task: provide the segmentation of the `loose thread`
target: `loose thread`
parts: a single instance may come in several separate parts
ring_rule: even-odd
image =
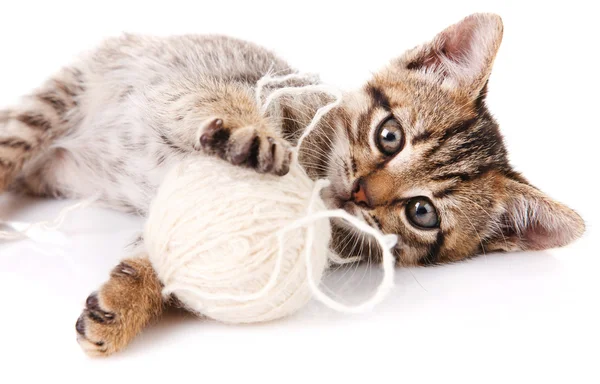
[[[37,222],[28,224],[24,229],[12,231],[0,231],[0,240],[17,240],[29,237],[28,233],[35,230],[40,230],[51,231],[59,229],[63,224],[68,215],[72,212],[78,210],[83,209],[98,201],[100,196],[95,195],[86,199],[67,207],[63,208],[54,220]],[[11,226],[11,222],[5,221],[0,221],[0,224],[7,226]]]
[[[280,253],[279,257],[282,257],[284,243],[284,239],[283,235],[287,232],[307,225],[317,220],[335,218],[343,219],[361,231],[374,237],[381,247],[383,254],[382,262],[384,274],[383,279],[372,297],[360,304],[352,306],[341,303],[331,298],[320,289],[312,273],[312,268],[311,251],[314,240],[314,226],[308,226],[305,250],[305,260],[307,272],[307,279],[309,286],[314,298],[315,298],[328,307],[339,312],[352,313],[360,313],[369,310],[382,301],[387,295],[393,287],[395,270],[395,259],[390,250],[394,247],[397,241],[396,235],[385,235],[353,216],[342,210],[328,210],[309,214],[304,218],[297,220],[279,231],[279,249]],[[311,205],[318,197],[318,193],[323,188],[324,184],[317,183],[314,190],[315,194],[311,200]]]
[[[298,162],[299,151],[305,139],[313,132],[324,115],[340,105],[343,99],[343,93],[338,89],[331,86],[320,84],[314,84],[297,87],[286,87],[275,90],[267,97],[263,103],[261,98],[263,89],[267,84],[274,83],[283,83],[289,80],[310,80],[312,75],[292,74],[274,78],[267,74],[257,82],[256,93],[256,98],[258,105],[261,105],[261,113],[265,114],[273,100],[284,95],[293,95],[304,94],[308,92],[318,92],[327,93],[335,98],[334,101],[323,106],[318,109],[310,123],[304,130],[297,142],[294,152],[294,160]]]

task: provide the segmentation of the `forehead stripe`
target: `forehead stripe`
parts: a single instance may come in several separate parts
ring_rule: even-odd
[[[430,148],[425,155],[425,157],[429,157],[436,153],[443,145],[449,138],[466,131],[472,127],[477,121],[479,117],[474,117],[476,118],[469,119],[461,122],[447,129],[444,133],[438,140],[437,144]]]
[[[432,131],[424,131],[420,133],[413,136],[411,140],[412,144],[414,145],[426,142],[432,138]]]
[[[370,95],[373,101],[375,107],[381,107],[387,111],[391,110],[390,101],[386,94],[379,88],[374,86],[369,86],[367,89],[368,94]]]
[[[435,192],[433,193],[433,197],[437,199],[441,199],[447,197],[455,192],[456,192],[456,186],[452,186]]]
[[[458,179],[464,182],[468,181],[472,181],[481,177],[494,170],[499,170],[496,164],[492,163],[483,164],[474,169],[470,173],[462,172],[450,172],[438,175],[431,177],[432,180],[437,181],[441,181],[454,179]]]

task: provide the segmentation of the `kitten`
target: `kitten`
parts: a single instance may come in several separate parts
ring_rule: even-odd
[[[474,14],[441,32],[433,40],[406,52],[377,74],[361,89],[345,94],[342,105],[327,115],[300,151],[300,161],[312,178],[325,177],[333,182],[322,194],[330,208],[342,208],[384,232],[399,234],[396,254],[399,265],[418,265],[456,261],[484,252],[541,249],[565,245],[581,235],[585,224],[575,212],[542,193],[511,168],[498,126],[484,104],[488,79],[502,36],[502,19],[492,14]],[[317,94],[280,98],[263,117],[254,98],[255,83],[268,72],[283,76],[295,70],[265,49],[244,41],[218,36],[187,36],[157,38],[128,35],[110,40],[52,78],[14,108],[0,112],[0,188],[46,196],[79,198],[98,194],[107,206],[144,215],[159,183],[171,164],[202,151],[262,172],[283,175],[289,170],[290,149],[318,108],[329,101],[328,96]],[[124,347],[148,322],[159,315],[165,305],[160,294],[161,286],[143,252],[121,262],[112,272],[110,280],[87,299],[85,309],[76,324],[79,343],[91,355],[107,355]],[[343,255],[359,253],[369,260],[376,260],[380,254],[342,222],[334,221],[333,248]]]

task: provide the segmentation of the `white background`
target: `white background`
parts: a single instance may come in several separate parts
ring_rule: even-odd
[[[598,193],[599,87],[598,62],[599,14],[589,2],[574,1],[525,5],[520,1],[359,1],[355,2],[297,1],[164,1],[160,3],[116,1],[41,1],[3,0],[0,9],[0,106],[10,104],[82,50],[91,48],[104,37],[125,31],[158,34],[199,33],[223,33],[245,38],[272,48],[299,69],[320,73],[325,81],[344,87],[358,87],[369,75],[404,50],[429,39],[444,27],[475,11],[498,12],[504,19],[505,35],[490,84],[489,106],[501,124],[514,165],[541,189],[579,211],[589,226],[584,238],[564,249],[543,252],[485,256],[451,266],[398,270],[393,295],[371,313],[358,316],[337,315],[315,303],[291,319],[270,324],[240,327],[226,326],[176,313],[147,331],[125,351],[107,359],[87,358],[75,342],[75,323],[87,295],[107,278],[109,270],[123,255],[122,248],[141,225],[139,219],[95,208],[73,213],[64,225],[64,245],[38,244],[27,241],[0,244],[0,382],[11,383],[51,380],[112,383],[150,381],[235,382],[512,382],[599,382],[599,322]],[[44,202],[6,196],[0,197],[0,218],[29,221],[53,218],[68,202]],[[326,281],[341,297],[358,299],[377,284],[378,271],[363,268],[335,273]]]

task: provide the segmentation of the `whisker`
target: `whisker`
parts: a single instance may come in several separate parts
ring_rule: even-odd
[[[421,284],[412,271],[411,268],[407,268],[407,269],[413,278],[416,282],[424,291],[428,292],[428,290]]]

